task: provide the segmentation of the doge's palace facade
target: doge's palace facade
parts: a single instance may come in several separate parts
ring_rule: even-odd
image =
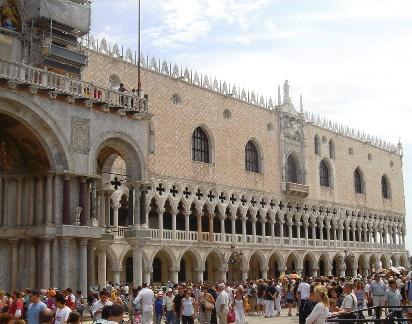
[[[96,281],[102,286],[108,281],[142,282],[239,280],[249,278],[270,278],[295,271],[304,275],[345,275],[366,274],[391,266],[407,265],[408,256],[405,247],[405,216],[401,144],[394,146],[365,134],[305,112],[302,102],[296,108],[289,95],[289,82],[285,82],[276,99],[267,98],[164,61],[142,56],[142,79],[145,96],[138,97],[132,92],[117,92],[119,84],[124,83],[128,89],[137,88],[137,60],[129,49],[121,54],[118,45],[110,46],[105,40],[83,39],[81,34],[74,34],[76,43],[53,38],[54,29],[64,25],[59,16],[47,17],[53,22],[47,50],[36,52],[36,44],[26,41],[34,31],[26,28],[28,21],[35,22],[22,1],[16,1],[21,21],[15,30],[0,28],[1,46],[10,46],[0,62],[0,281],[6,290],[27,287],[78,287],[83,290]],[[87,3],[77,4],[81,12],[90,10]],[[230,262],[232,254],[240,252],[239,262]],[[76,32],[84,26],[72,26]]]

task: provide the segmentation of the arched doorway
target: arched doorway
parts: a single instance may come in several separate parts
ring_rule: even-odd
[[[161,284],[166,283],[169,279],[169,273],[171,269],[172,265],[171,257],[170,256],[167,251],[163,250],[159,250],[156,254],[153,259],[152,266],[153,270],[152,277],[152,282],[156,283],[157,284]]]
[[[251,257],[249,261],[248,279],[254,280],[263,278],[262,277],[262,270],[264,266],[263,263],[262,256],[255,252]]]
[[[196,274],[195,270],[197,270],[198,266],[198,262],[196,258],[196,257],[192,251],[188,250],[182,256],[180,260],[180,268],[178,274],[178,278],[179,282],[196,282]]]
[[[203,280],[212,283],[220,281],[221,279],[222,261],[221,256],[218,255],[217,252],[213,251],[208,254],[208,255],[206,259],[205,266],[205,270],[203,276]]]
[[[133,281],[133,259],[132,257],[128,257],[126,260],[125,264],[126,272],[125,277],[125,281],[128,283],[132,283]]]
[[[281,274],[280,271],[282,262],[281,261],[281,257],[275,252],[270,256],[268,264],[269,268],[268,278],[270,279],[279,278],[280,274]]]
[[[292,253],[287,257],[286,262],[286,269],[287,267],[286,273],[289,274],[293,273],[297,271],[298,264],[298,260],[295,254]]]
[[[367,275],[367,271],[366,267],[367,263],[366,256],[363,254],[361,254],[358,259],[358,273],[362,275]]]
[[[312,276],[312,274],[311,270],[315,268],[314,263],[314,258],[309,253],[305,255],[303,261],[303,271],[302,275],[308,277]]]

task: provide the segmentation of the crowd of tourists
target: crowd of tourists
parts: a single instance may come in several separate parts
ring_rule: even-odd
[[[45,323],[64,324],[81,323],[84,316],[88,316],[97,324],[107,324],[122,323],[127,319],[133,324],[159,324],[163,321],[168,324],[193,324],[196,319],[201,324],[225,324],[229,323],[242,324],[246,323],[246,316],[259,316],[267,318],[280,316],[281,312],[287,316],[298,316],[300,323],[316,324],[324,323],[332,318],[355,320],[367,316],[378,319],[386,312],[391,316],[402,319],[412,318],[412,308],[401,308],[402,305],[412,305],[411,274],[390,273],[376,274],[370,277],[343,278],[333,277],[305,278],[300,279],[297,275],[284,276],[277,280],[255,280],[232,284],[224,283],[209,283],[197,284],[168,282],[164,285],[149,285],[145,283],[141,286],[134,288],[125,283],[114,285],[109,283],[98,291],[90,291],[85,299],[80,291],[73,292],[69,287],[61,292],[54,289],[37,291],[28,289],[11,293],[0,292],[0,324],[32,324]],[[383,312],[380,308],[364,310],[372,306],[385,306]]]

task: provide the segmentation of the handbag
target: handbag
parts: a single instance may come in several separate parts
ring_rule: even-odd
[[[234,323],[235,321],[235,313],[233,309],[231,311],[230,309],[227,315],[227,323]]]
[[[214,309],[214,304],[209,301],[205,299],[204,304],[204,306],[206,311],[210,311]]]

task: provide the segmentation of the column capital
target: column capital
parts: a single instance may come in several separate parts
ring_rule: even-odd
[[[80,246],[87,247],[88,245],[88,239],[86,238],[82,238],[78,241],[80,242]]]
[[[42,237],[40,238],[42,242],[47,243],[49,243],[53,241],[54,239],[54,237],[50,237],[46,236],[47,237]]]
[[[12,245],[17,245],[19,243],[19,239],[17,238],[11,238],[13,239],[8,239],[9,243]]]

